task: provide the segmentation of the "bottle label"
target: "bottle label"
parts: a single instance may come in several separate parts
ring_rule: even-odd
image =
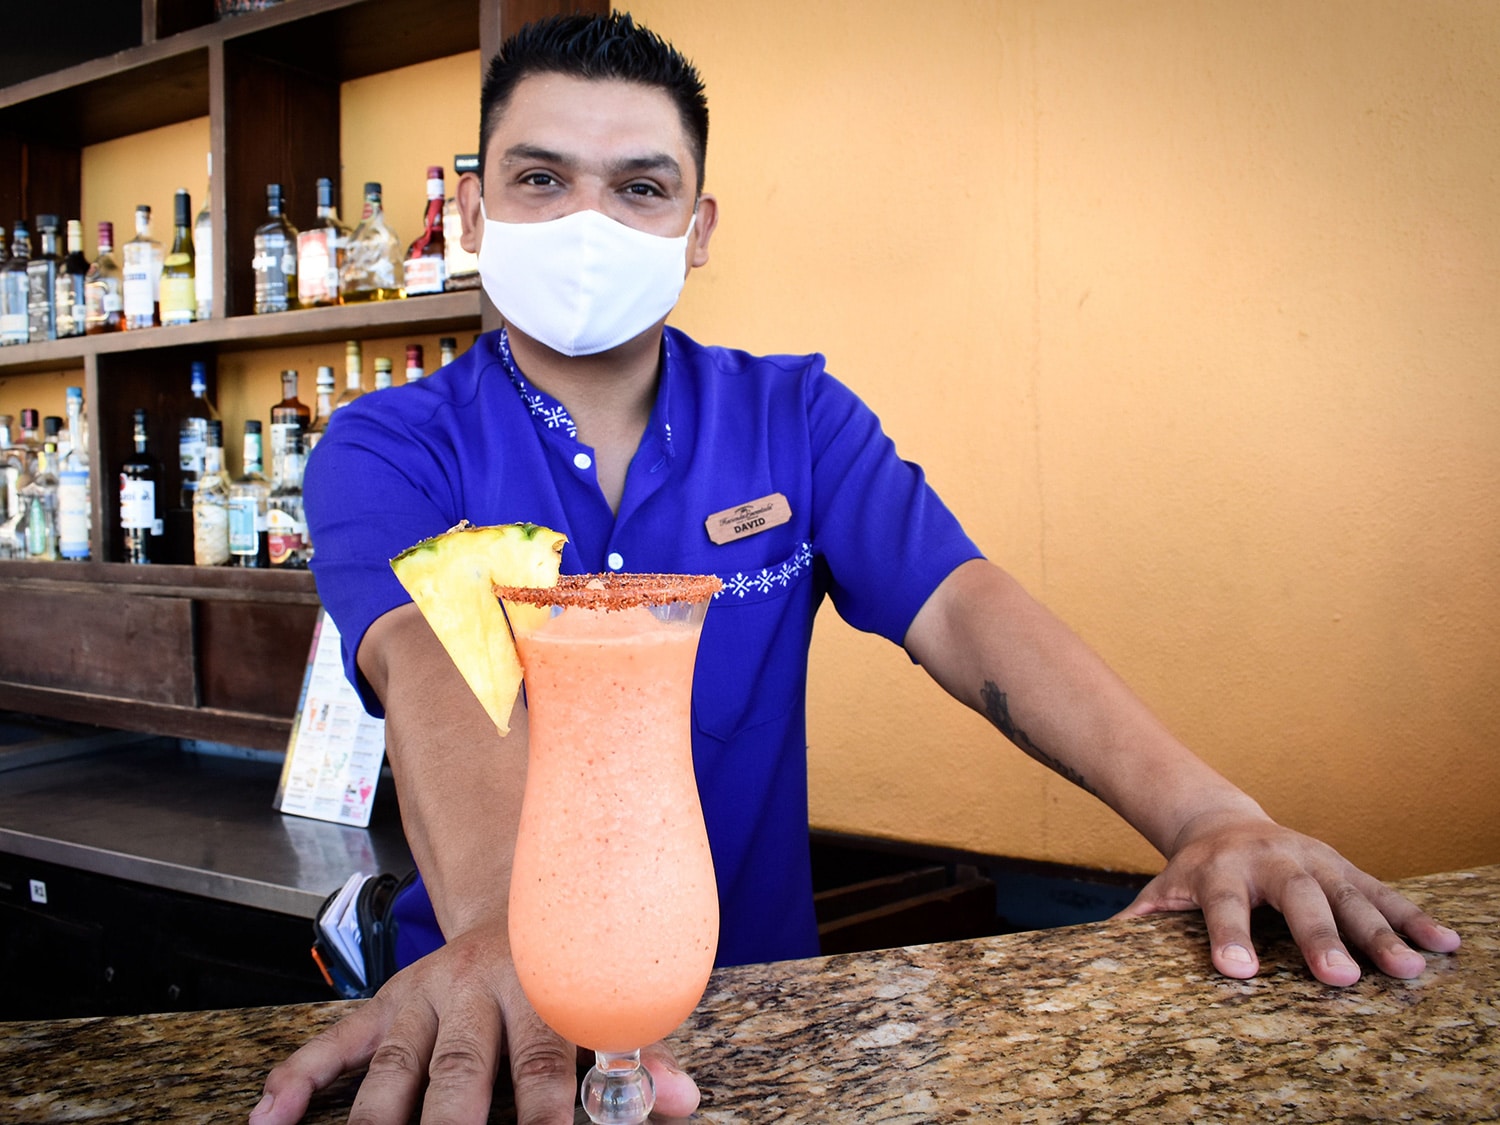
[[[129,319],[154,319],[154,295],[149,260],[145,255],[126,253],[123,270],[122,293],[123,311]]]
[[[203,473],[205,465],[205,452],[207,445],[207,424],[204,419],[190,418],[182,422],[179,433],[179,467],[184,474],[191,473],[195,479]]]
[[[196,296],[193,277],[164,276],[161,283],[161,316],[163,325],[179,325],[192,323],[195,319],[196,307]]]
[[[67,559],[87,559],[90,555],[89,537],[91,522],[88,471],[64,470],[58,474],[58,534],[60,555]]]
[[[299,302],[305,305],[331,303],[337,299],[339,282],[338,253],[337,239],[334,233],[326,228],[301,232],[298,237],[297,281]]]
[[[259,532],[265,528],[258,528],[258,505],[255,496],[238,496],[230,498],[228,514],[228,550],[235,555],[257,555],[259,546]]]
[[[445,260],[439,256],[410,257],[404,264],[405,288],[408,295],[417,295],[443,292],[446,278]]]
[[[26,342],[29,338],[29,320],[26,312],[17,313],[7,312],[0,316],[0,334],[9,342]]]
[[[120,492],[120,526],[125,529],[154,532],[157,524],[155,512],[156,507],[155,482],[127,477],[122,474]]]
[[[223,504],[197,502],[193,507],[194,561],[196,565],[209,566],[223,565],[229,561],[230,553],[229,511]]]
[[[267,530],[269,558],[271,566],[280,566],[301,561],[301,557],[306,545],[305,525],[296,513],[282,508],[271,508],[267,515],[268,525]]]

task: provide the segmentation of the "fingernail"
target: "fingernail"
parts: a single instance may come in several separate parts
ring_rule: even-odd
[[[1237,965],[1253,965],[1253,957],[1246,948],[1238,944],[1230,944],[1221,949],[1220,956],[1225,962]]]
[[[250,1117],[253,1119],[269,1112],[275,1100],[273,1093],[267,1092],[256,1106],[251,1112]]]
[[[1356,964],[1350,956],[1341,950],[1335,949],[1328,952],[1325,959],[1328,966],[1342,968],[1357,968]]]

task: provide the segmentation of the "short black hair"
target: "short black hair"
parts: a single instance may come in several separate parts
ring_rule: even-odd
[[[559,74],[594,80],[620,80],[660,88],[670,96],[677,107],[697,169],[697,192],[703,190],[708,129],[708,108],[703,84],[695,67],[667,41],[645,27],[636,25],[628,13],[613,12],[605,16],[566,15],[549,17],[526,24],[505,41],[489,65],[482,89],[479,156],[482,179],[489,138],[520,80],[537,74]]]

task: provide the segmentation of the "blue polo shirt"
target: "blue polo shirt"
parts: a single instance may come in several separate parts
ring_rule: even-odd
[[[305,494],[319,595],[342,633],[346,671],[373,715],[383,712],[354,662],[363,634],[378,617],[410,600],[387,564],[400,551],[465,519],[476,525],[533,522],[564,532],[563,573],[628,572],[713,573],[725,583],[704,623],[693,687],[692,752],[722,901],[718,964],[740,964],[818,954],[807,831],[806,678],[814,615],[827,594],[847,622],[900,644],[918,609],[954,567],[981,554],[914,465],[901,459],[871,410],[825,370],[822,356],[758,356],[699,344],[668,327],[655,408],[627,474],[618,514],[612,513],[597,481],[592,449],[581,443],[564,406],[531,385],[512,360],[504,330],[485,334],[458,360],[421,381],[363,396],[334,415],[307,468]],[[791,519],[724,543],[709,539],[707,517],[774,495],[785,496]],[[441,944],[441,936],[419,883],[399,904],[398,957],[403,965]]]

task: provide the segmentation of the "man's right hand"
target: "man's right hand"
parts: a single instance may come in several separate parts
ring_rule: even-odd
[[[250,1115],[251,1125],[289,1125],[300,1120],[312,1096],[348,1073],[369,1067],[350,1112],[350,1121],[406,1125],[420,1103],[422,1120],[479,1124],[486,1120],[502,1054],[508,1056],[518,1123],[525,1125],[572,1125],[577,1096],[575,1050],[540,1021],[518,985],[504,934],[471,930],[395,975],[371,1000],[303,1046],[268,1074],[263,1098]],[[700,1093],[663,1044],[656,1044],[642,1051],[657,1087],[658,1117],[687,1117],[697,1108]]]

